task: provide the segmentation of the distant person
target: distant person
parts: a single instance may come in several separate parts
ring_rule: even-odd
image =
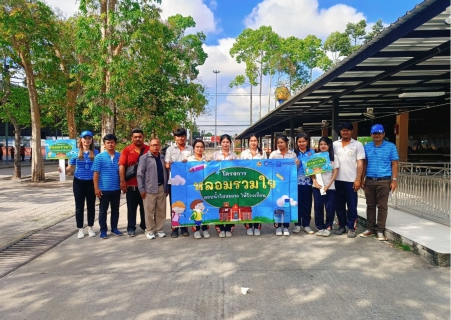
[[[20,153],[21,161],[24,161],[25,159],[25,155],[26,151],[24,146],[21,146],[20,149]]]
[[[157,137],[150,140],[150,150],[139,159],[139,163],[137,171],[137,179],[138,187],[144,203],[146,221],[146,237],[150,240],[156,239],[156,235],[160,238],[166,237],[163,228],[166,217],[166,203],[168,175],[168,171],[165,167],[165,161],[164,156],[160,153],[161,143]]]
[[[185,128],[177,128],[173,133],[175,140],[176,144],[167,148],[165,156],[166,167],[169,171],[173,162],[181,162],[185,160],[193,154],[193,148],[186,143],[187,132]],[[178,236],[179,227],[172,227],[171,238],[177,238]],[[183,236],[189,236],[188,227],[180,227],[180,231]],[[169,193],[170,201],[172,204],[171,195],[171,189],[170,178],[169,181]]]
[[[0,144],[0,161],[3,160],[3,145]]]
[[[140,227],[144,232],[146,229],[146,223],[144,206],[140,191],[138,189],[138,185],[136,175],[138,163],[141,156],[142,156],[150,150],[148,145],[144,144],[144,132],[140,129],[133,129],[131,138],[133,143],[124,148],[121,154],[119,162],[119,169],[121,189],[126,194],[127,206],[127,218],[128,222],[127,227],[127,232],[130,237],[135,237],[137,209],[139,205],[140,221]],[[133,172],[128,174],[127,172]]]
[[[9,151],[10,151],[11,159],[14,160],[15,151],[14,147],[11,147]]]
[[[378,240],[384,241],[386,238],[384,234],[387,218],[389,193],[394,192],[397,187],[398,167],[399,156],[396,147],[393,143],[384,140],[385,133],[384,127],[380,124],[376,124],[371,127],[371,136],[373,141],[366,144],[364,149],[366,157],[363,174],[366,178],[362,183],[365,193],[367,208],[367,230],[360,234],[360,237],[369,237],[376,235]]]
[[[363,169],[363,162],[365,158],[365,152],[362,143],[352,138],[353,126],[350,122],[340,123],[338,127],[341,138],[333,143],[334,153],[339,161],[340,167],[335,183],[336,193],[335,201],[336,203],[336,212],[339,224],[339,228],[334,230],[334,234],[340,235],[346,232],[346,226],[348,229],[347,238],[356,238],[355,230],[357,222],[357,208],[358,198],[357,193],[360,188]]]
[[[310,149],[310,140],[306,133],[299,133],[296,137],[294,151],[299,161],[298,172],[297,176],[298,182],[298,221],[293,229],[293,233],[299,233],[303,229],[308,234],[314,234],[314,231],[310,228],[312,203],[312,181],[310,177],[305,175],[305,169],[302,164],[302,160],[306,160],[314,154],[316,154],[314,150]]]
[[[229,134],[225,134],[220,137],[220,142],[221,150],[213,152],[212,160],[218,160],[216,161],[227,160],[233,160],[238,159],[236,155],[232,150],[231,152],[232,139]],[[215,227],[218,234],[220,238],[228,237],[232,237],[233,229],[234,231],[235,225],[233,224],[216,224]]]
[[[68,173],[74,172],[73,185],[73,190],[75,201],[75,215],[77,228],[79,229],[78,235],[78,239],[81,239],[85,237],[84,230],[84,206],[86,200],[88,229],[88,234],[91,238],[97,236],[93,229],[95,214],[95,194],[93,178],[94,173],[91,169],[94,161],[94,159],[98,152],[94,147],[93,136],[92,132],[88,131],[83,131],[78,142],[78,150],[77,154],[70,158],[66,171]]]
[[[118,161],[119,163],[120,153],[115,151],[117,140],[116,136],[112,134],[108,134],[103,137],[104,148],[105,150],[97,155],[92,166],[95,195],[100,199],[99,214],[100,238],[104,239],[108,238],[107,229],[107,212],[110,205],[111,205],[110,225],[111,229],[111,233],[117,236],[121,236],[124,234],[117,228],[119,217],[119,210],[121,191],[120,187],[119,168]]]
[[[256,134],[251,134],[249,137],[249,148],[243,151],[240,156],[240,159],[252,160],[265,159],[267,158],[267,154],[258,146],[258,138]],[[258,223],[251,223],[249,224],[245,224],[247,231],[247,235],[252,236],[252,235],[259,236],[262,224]]]
[[[277,149],[270,154],[269,159],[296,159],[295,162],[299,168],[300,163],[294,151],[288,149],[288,145],[289,141],[287,135],[278,135],[276,141],[277,145]],[[289,227],[289,222],[283,222],[281,227],[279,223],[275,223],[276,233],[277,236],[290,236]]]

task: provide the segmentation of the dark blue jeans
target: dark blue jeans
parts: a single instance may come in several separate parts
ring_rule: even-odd
[[[127,221],[128,219],[127,231],[136,231],[136,223],[137,209],[139,205],[140,221],[140,229],[145,230],[146,228],[144,207],[142,197],[137,187],[127,187],[126,199],[127,201]]]
[[[353,182],[340,181],[336,180],[335,183],[336,194],[335,197],[335,201],[337,217],[339,224],[340,228],[344,228],[347,226],[348,229],[356,230],[355,229],[357,222],[357,203],[358,199],[357,192],[354,192],[353,186]]]
[[[118,224],[119,216],[119,210],[121,190],[117,190],[115,191],[102,191],[102,195],[100,199],[99,214],[99,219],[100,231],[108,231],[107,224],[107,212],[111,203],[111,211],[110,222],[111,230],[116,229]]]
[[[298,222],[294,225],[299,225],[303,227],[310,226],[311,217],[312,201],[312,186],[304,185],[298,185]]]
[[[93,180],[82,180],[74,177],[73,182],[73,190],[75,201],[75,206],[76,208],[75,213],[77,228],[84,228],[84,209],[85,201],[86,199],[87,213],[87,218],[88,226],[93,226],[95,217],[95,197]]]
[[[318,230],[322,230],[326,229],[330,227],[332,229],[335,213],[335,190],[327,190],[325,195],[321,195],[320,190],[316,188],[313,188],[314,208],[315,225]],[[326,211],[326,218],[324,221],[324,207]]]

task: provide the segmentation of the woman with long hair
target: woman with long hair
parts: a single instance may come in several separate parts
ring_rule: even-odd
[[[243,151],[240,156],[240,159],[252,160],[265,159],[267,158],[266,152],[263,151],[258,145],[258,138],[256,134],[250,134],[249,139],[249,148]],[[261,223],[251,223],[249,224],[245,224],[247,231],[247,235],[251,236],[254,235],[259,236],[261,228]]]
[[[286,135],[278,135],[276,141],[277,145],[277,149],[270,154],[269,159],[295,159],[296,164],[299,166],[299,161],[296,157],[295,153],[289,149],[289,141]],[[289,223],[283,222],[281,227],[279,223],[275,223],[276,231],[276,235],[280,236],[284,235],[286,236],[290,236],[289,227]],[[283,231],[282,229],[283,226]]]
[[[298,221],[293,229],[293,233],[299,233],[303,229],[308,234],[314,234],[313,230],[310,227],[312,203],[312,182],[310,177],[305,175],[305,169],[302,164],[302,160],[306,160],[314,154],[314,150],[310,149],[310,141],[308,136],[304,133],[299,133],[295,139],[295,146],[294,151],[299,161],[298,174]]]
[[[338,158],[334,154],[332,140],[327,137],[322,137],[319,141],[319,152],[326,153],[331,161],[332,171],[330,172],[321,173],[322,185],[317,182],[316,175],[312,175],[313,187],[314,209],[315,225],[318,230],[316,233],[317,236],[329,237],[331,233],[333,223],[335,214],[335,187],[334,182],[338,174],[339,166]],[[324,208],[326,211],[326,218],[324,221]]]
[[[96,234],[92,229],[95,217],[95,200],[96,198],[94,190],[92,165],[95,157],[99,152],[94,147],[93,134],[89,131],[83,131],[78,142],[78,155],[76,155],[69,160],[66,170],[68,172],[74,172],[73,187],[76,208],[75,213],[77,228],[79,229],[78,236],[79,239],[84,238],[84,206],[86,200],[87,211],[88,235],[94,238]]]
[[[220,160],[233,160],[237,159],[236,155],[231,149],[232,139],[229,134],[225,134],[220,137],[220,142],[221,150],[214,152],[212,160],[222,161]],[[228,237],[232,237],[232,233],[235,227],[235,224],[219,224],[215,226],[220,238]]]
[[[196,139],[193,145],[193,149],[194,153],[193,155],[187,157],[187,161],[189,162],[194,161],[199,161],[204,162],[208,161],[205,156],[204,153],[205,149],[205,145],[203,141],[201,140]],[[203,236],[207,239],[211,237],[208,231],[208,226],[206,225],[195,225],[197,226],[193,226],[194,236],[195,239],[201,239],[203,234]],[[200,201],[198,205],[203,205],[202,201],[198,200],[196,201]],[[201,233],[201,229],[202,231],[202,236]],[[191,208],[194,209],[196,208]]]

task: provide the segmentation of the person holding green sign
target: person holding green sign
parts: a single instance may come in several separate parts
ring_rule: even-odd
[[[295,161],[298,167],[299,167],[300,162],[297,158],[295,152],[289,150],[288,145],[289,141],[286,135],[279,135],[276,140],[277,144],[277,149],[270,154],[269,159],[296,159]],[[286,236],[290,236],[289,227],[289,222],[283,222],[282,227],[277,223],[273,224],[276,228],[276,235],[279,236],[285,235]],[[283,231],[282,229],[283,226]]]
[[[265,159],[267,158],[267,154],[258,146],[258,138],[256,134],[251,134],[249,138],[249,148],[243,151],[240,156],[240,159],[254,160]],[[259,236],[261,228],[261,223],[251,223],[249,224],[245,224],[247,231],[247,235],[251,236],[254,235]]]
[[[88,233],[90,237],[95,237],[96,234],[93,230],[95,215],[95,197],[93,179],[93,172],[91,169],[94,159],[98,152],[94,147],[92,131],[83,131],[80,135],[80,139],[78,143],[78,149],[76,154],[70,158],[65,171],[69,173],[74,171],[73,190],[75,201],[75,215],[77,227],[79,230],[78,235],[78,239],[84,238],[84,206],[86,200],[87,211]]]
[[[298,174],[298,221],[293,229],[293,233],[299,233],[303,229],[308,234],[314,234],[314,233],[310,226],[311,219],[312,197],[312,182],[310,177],[305,175],[305,169],[302,163],[303,160],[310,157],[315,154],[314,150],[310,149],[310,141],[308,136],[304,133],[299,133],[295,139],[296,142],[294,151],[299,161]]]
[[[317,236],[329,237],[331,234],[335,213],[335,186],[334,182],[338,174],[339,166],[339,162],[337,157],[335,157],[332,142],[332,140],[327,137],[322,137],[319,141],[319,152],[327,154],[331,162],[329,167],[332,171],[320,173],[321,174],[312,175],[313,187],[314,209],[315,225],[318,230],[316,233]],[[326,218],[324,222],[324,208],[326,211]],[[317,180],[321,179],[321,183]]]

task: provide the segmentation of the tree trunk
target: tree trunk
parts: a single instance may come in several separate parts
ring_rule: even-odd
[[[260,71],[259,80],[260,78],[259,85],[260,83],[259,90],[259,120],[260,120],[262,116],[261,112],[262,114],[262,76],[263,78],[262,69],[262,64],[260,64]]]
[[[252,101],[253,90],[253,86],[251,83],[250,88],[250,125],[252,125],[252,110],[253,112],[252,108],[253,110]]]
[[[21,130],[19,125],[16,119],[12,118],[11,121],[13,123],[14,127],[15,140],[15,144],[14,148],[15,148],[14,168],[13,179],[20,179],[21,177],[21,157],[20,153],[21,135]]]
[[[66,112],[68,128],[69,138],[72,139],[76,139],[77,135],[75,117],[75,113],[76,101],[79,85],[77,84],[75,89],[68,89],[67,92],[67,97],[66,95],[67,101]]]
[[[43,160],[41,153],[41,131],[40,110],[38,102],[38,96],[34,76],[33,69],[31,64],[27,58],[31,55],[25,53],[21,50],[20,57],[25,71],[26,77],[26,82],[29,94],[31,114],[32,140],[32,160],[31,177],[31,181],[36,182],[45,180],[45,176]]]

